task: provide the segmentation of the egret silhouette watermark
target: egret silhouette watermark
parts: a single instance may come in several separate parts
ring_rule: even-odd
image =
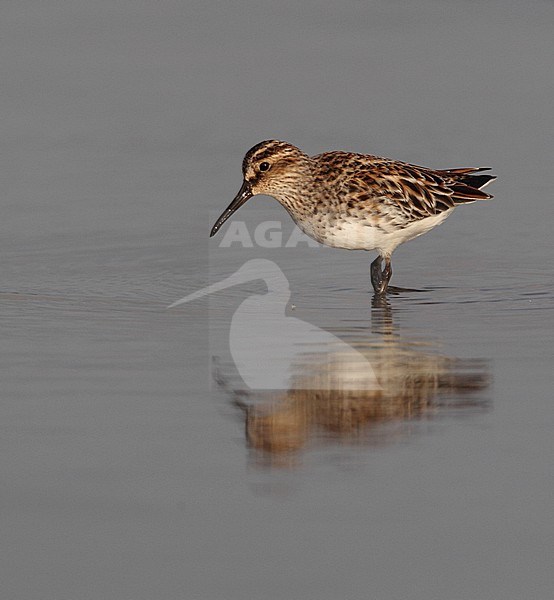
[[[261,294],[254,294],[243,300],[232,316],[229,329],[229,347],[232,359],[239,374],[246,386],[252,390],[292,390],[296,389],[353,390],[379,390],[380,386],[371,364],[363,354],[333,334],[310,323],[286,314],[287,305],[290,299],[290,288],[288,279],[276,263],[267,259],[250,259],[230,276],[218,282],[205,287],[173,303],[169,308],[173,308],[228,288],[256,280],[264,281],[268,292]]]

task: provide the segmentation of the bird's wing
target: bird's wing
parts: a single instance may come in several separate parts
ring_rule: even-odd
[[[373,157],[369,160],[365,156],[366,160],[357,160],[353,157],[353,168],[346,170],[347,175],[339,182],[340,194],[350,205],[360,202],[372,204],[375,210],[380,206],[389,213],[393,213],[403,220],[419,220],[448,210],[459,204],[492,198],[493,197],[479,189],[495,177],[488,175],[471,176],[487,168],[471,168],[442,170],[433,170],[401,162]]]

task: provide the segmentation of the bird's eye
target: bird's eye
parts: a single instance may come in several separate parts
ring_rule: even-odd
[[[270,167],[270,163],[266,162],[262,162],[259,166],[259,170],[262,172],[268,171]]]

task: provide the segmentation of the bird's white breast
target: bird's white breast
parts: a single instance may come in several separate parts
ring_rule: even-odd
[[[450,209],[441,213],[400,226],[390,222],[376,225],[368,220],[346,216],[328,223],[317,223],[302,221],[297,221],[298,226],[308,235],[324,245],[351,250],[378,250],[385,254],[390,254],[399,245],[405,242],[425,233],[443,222],[454,209]]]

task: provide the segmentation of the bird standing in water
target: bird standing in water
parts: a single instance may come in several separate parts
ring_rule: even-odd
[[[212,227],[210,236],[215,235],[225,221],[251,197],[260,194],[272,196],[284,207],[302,231],[324,245],[352,250],[378,250],[378,257],[372,262],[370,270],[371,281],[376,294],[385,294],[392,274],[391,255],[397,246],[430,230],[446,219],[457,205],[493,198],[482,190],[495,176],[481,173],[489,168],[463,168],[435,170],[377,156],[338,151],[328,152],[311,157],[289,143],[268,139],[249,149],[243,160],[243,184],[238,194]]]

